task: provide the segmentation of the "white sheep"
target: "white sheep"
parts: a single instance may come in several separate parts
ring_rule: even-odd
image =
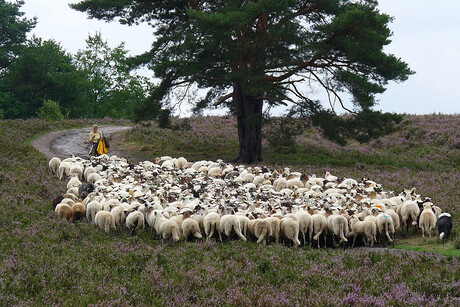
[[[298,218],[299,222],[299,229],[300,233],[302,236],[303,240],[303,244],[306,244],[306,236],[308,233],[309,237],[309,242],[313,241],[312,240],[313,227],[312,218],[310,214],[308,212],[304,211],[300,211],[294,214]]]
[[[115,230],[116,230],[115,221],[115,220],[111,212],[101,210],[96,213],[94,221],[97,226],[106,231],[104,232],[109,232],[111,228]]]
[[[316,214],[311,214],[312,218],[313,228],[314,238],[313,236],[313,241],[317,241],[317,245],[319,249],[320,246],[320,237],[323,236],[324,238],[324,247],[326,247],[326,240],[327,224],[327,220],[325,216],[323,214],[315,213]]]
[[[273,183],[273,187],[276,192],[278,192],[282,190],[283,189],[287,188],[287,182],[285,178],[283,177],[278,177]]]
[[[57,157],[53,157],[49,162],[49,167],[52,172],[52,174],[56,175],[58,174],[59,166],[61,162],[61,160]]]
[[[62,180],[70,175],[70,171],[71,165],[69,162],[62,161],[59,166],[58,171],[58,176],[60,180]]]
[[[389,243],[393,242],[391,235],[394,235],[395,231],[395,229],[393,219],[389,214],[385,213],[381,213],[377,215],[377,226],[378,232],[381,238],[383,239],[384,235],[386,237]]]
[[[281,219],[280,226],[280,231],[283,236],[287,239],[291,241],[296,245],[300,245],[300,242],[298,238],[299,234],[299,222],[297,218],[294,215],[290,214],[291,215],[287,215]]]
[[[91,173],[95,173],[97,172],[95,168],[90,166],[91,167],[86,167],[83,173],[85,180],[88,181],[88,177]]]
[[[429,203],[425,203],[423,207],[423,211],[420,215],[419,226],[422,230],[422,236],[423,238],[426,231],[429,235],[430,238],[431,236],[431,230],[435,227],[436,223],[436,216],[434,212],[432,211],[431,204]]]
[[[140,229],[144,229],[145,227],[145,221],[144,216],[141,212],[137,211],[132,212],[127,215],[126,219],[126,226],[130,231],[132,236],[137,231]]]
[[[115,224],[117,227],[121,227],[125,224],[127,213],[128,215],[131,210],[124,205],[118,205],[120,206],[115,206],[111,211],[112,214],[114,219]]]
[[[343,216],[339,214],[332,214],[330,212],[327,218],[328,233],[330,233],[335,241],[337,239],[339,240],[339,244],[343,244],[347,242],[346,236],[348,236],[348,220]]]
[[[183,157],[179,157],[178,159],[174,161],[174,164],[175,168],[179,169],[183,169],[187,164],[187,160]]]
[[[97,201],[96,200],[89,202],[86,208],[86,217],[89,222],[94,221],[96,213],[99,211],[101,211],[103,209],[101,204]]]
[[[72,194],[78,197],[79,195],[78,191],[78,187],[71,187],[73,188],[68,189],[66,193],[67,194]]]
[[[415,201],[408,200],[403,203],[401,207],[401,219],[403,231],[408,231],[409,223],[411,222],[412,227],[417,225],[417,218],[420,212],[418,205]]]
[[[67,184],[67,189],[73,188],[74,187],[78,188],[81,184],[81,181],[79,179],[77,174],[74,174],[71,178]]]
[[[88,174],[87,178],[86,178],[88,182],[93,183],[93,184],[97,181],[98,181],[102,179],[101,175],[99,175],[99,174],[95,172],[93,173]]]
[[[220,219],[220,215],[216,212],[209,212],[204,218],[203,223],[205,234],[208,240],[215,234],[213,233],[218,233],[220,234],[218,230]],[[219,237],[220,241],[222,241],[221,237],[220,239]]]
[[[233,230],[239,238],[244,241],[248,241],[247,240],[243,235],[241,231],[241,226],[240,221],[238,217],[234,215],[234,211],[232,210],[231,209],[230,214],[222,215],[219,222],[219,236],[222,237],[222,233],[224,233],[225,234],[227,238],[229,238],[232,232]]]
[[[77,174],[80,181],[83,179],[83,171],[81,166],[77,164],[73,164],[75,165],[72,165],[69,172],[71,177],[73,174]]]
[[[175,242],[179,241],[180,239],[180,229],[178,225],[174,222],[169,220],[161,214],[161,212],[157,210],[151,210],[150,212],[154,215],[155,225],[155,229],[158,235],[162,236],[163,240],[167,240],[171,238]]]
[[[248,226],[249,234],[254,237],[257,238],[257,243],[260,244],[266,244],[267,237],[270,232],[270,225],[266,220],[262,219],[255,219],[249,221]]]
[[[275,243],[277,244],[279,243],[280,235],[280,227],[281,221],[279,218],[272,216],[273,217],[269,217],[265,218],[265,221],[269,224],[270,228],[269,237],[274,237],[275,239]]]
[[[377,228],[376,224],[372,221],[369,220],[365,221],[360,221],[357,216],[353,216],[350,221],[351,227],[351,231],[349,234],[350,237],[353,237],[353,242],[352,247],[354,247],[357,236],[362,236],[364,242],[366,246],[373,246],[376,240]]]
[[[185,240],[187,241],[190,236],[192,236],[198,239],[202,239],[202,236],[200,230],[199,223],[194,219],[190,217],[190,213],[186,210],[183,214],[183,220],[181,226],[182,233]]]

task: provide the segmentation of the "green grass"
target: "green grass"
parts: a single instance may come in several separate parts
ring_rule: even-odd
[[[434,202],[454,214],[456,227],[447,245],[440,244],[437,237],[423,239],[418,236],[397,237],[396,253],[390,250],[381,250],[292,248],[279,245],[260,246],[251,242],[233,241],[225,244],[197,242],[164,243],[157,239],[150,230],[132,236],[121,230],[106,233],[86,222],[70,223],[56,218],[50,204],[52,197],[65,192],[65,184],[51,175],[47,168],[47,159],[30,145],[29,140],[48,131],[87,126],[93,121],[82,120],[57,123],[47,123],[39,121],[0,121],[0,185],[0,305],[110,305],[285,306],[298,305],[321,306],[441,306],[458,305],[460,272],[458,245],[458,171],[432,168],[425,170],[409,167],[398,168],[386,165],[375,167],[343,152],[331,162],[317,158],[317,163],[309,164],[307,155],[297,158],[295,153],[285,152],[268,159],[279,168],[296,163],[299,169],[320,174],[326,169],[340,175],[356,178],[367,176],[385,184],[385,188],[394,189],[415,186],[421,194],[432,197]],[[136,140],[129,133],[124,136],[137,146],[145,146],[145,154],[184,156],[189,160],[219,157],[219,148],[214,148],[213,141],[192,144],[173,139],[163,141],[140,138]],[[223,148],[224,157],[234,156],[234,139],[229,138],[215,141]],[[409,248],[444,254],[415,253],[404,250]],[[338,152],[326,151],[317,155],[329,155],[328,159]],[[400,160],[409,159],[410,155],[400,154]],[[437,166],[445,162],[436,161]]]

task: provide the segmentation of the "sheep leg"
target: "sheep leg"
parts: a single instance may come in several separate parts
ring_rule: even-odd
[[[355,234],[353,241],[352,248],[354,248],[356,239],[356,235]]]
[[[238,236],[239,237],[244,241],[248,241],[247,240],[243,235],[241,232],[241,231],[240,227],[235,227],[234,229],[236,233]]]

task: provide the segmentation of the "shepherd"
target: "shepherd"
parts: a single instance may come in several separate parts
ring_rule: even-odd
[[[98,130],[98,125],[96,124],[93,125],[93,129],[90,133],[90,150],[89,155],[92,156],[97,156],[99,155],[97,151],[98,145],[102,137],[102,133],[99,131]]]

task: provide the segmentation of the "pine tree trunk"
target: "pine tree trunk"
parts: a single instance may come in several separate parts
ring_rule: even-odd
[[[244,87],[239,83],[234,83],[233,88],[233,102],[235,105],[238,128],[238,133],[240,149],[239,156],[236,161],[249,164],[262,161],[262,133],[261,129],[262,125],[262,116],[263,100],[252,97],[244,94]]]

